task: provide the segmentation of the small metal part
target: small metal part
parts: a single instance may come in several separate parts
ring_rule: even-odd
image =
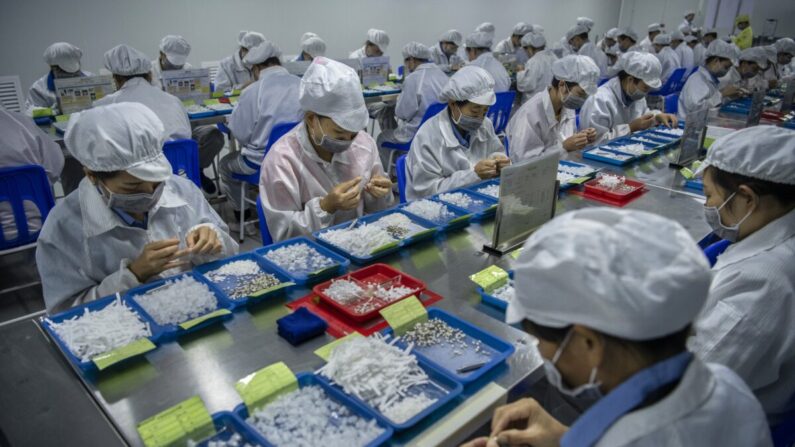
[[[456,372],[459,374],[463,374],[477,370],[486,365],[486,362],[479,362],[481,363],[474,364],[457,369]]]

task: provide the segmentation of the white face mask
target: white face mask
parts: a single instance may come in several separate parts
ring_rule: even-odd
[[[460,108],[458,108],[459,114],[458,120],[453,120],[456,125],[462,129],[467,132],[473,132],[478,130],[482,125],[484,121],[483,117],[479,118],[470,116],[463,113]]]
[[[588,382],[573,389],[566,386],[563,382],[562,376],[555,365],[559,359],[573,334],[573,330],[569,330],[561,344],[555,353],[551,361],[544,359],[544,366],[546,375],[548,382],[556,388],[562,394],[582,402],[590,405],[603,397],[600,387],[601,383],[596,380],[597,370],[596,366],[592,370]]]
[[[122,194],[111,192],[100,180],[97,187],[103,199],[108,207],[122,210],[129,213],[145,213],[150,211],[157,203],[161,198],[164,188],[165,182],[159,183],[152,193],[144,193]]]
[[[333,154],[341,153],[349,149],[353,141],[354,140],[341,140],[328,137],[323,130],[318,117],[315,115],[315,121],[322,135],[319,142],[315,140],[314,135],[311,135],[312,140],[316,145]]]
[[[750,210],[740,221],[733,225],[727,226],[723,224],[720,215],[720,210],[736,195],[736,191],[718,207],[710,206],[704,206],[705,219],[716,235],[722,239],[732,242],[736,242],[739,237],[739,227],[751,214],[753,210]]]

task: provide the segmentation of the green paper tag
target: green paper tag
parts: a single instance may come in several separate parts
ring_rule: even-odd
[[[395,241],[376,248],[369,254],[374,255],[383,251],[385,251],[398,246],[399,242],[400,241]]]
[[[58,122],[65,122],[69,120],[70,116],[70,114],[65,114],[63,115],[59,115],[55,117],[55,121]]]
[[[357,332],[352,332],[352,333],[331,342],[314,351],[316,355],[326,361],[328,361],[329,358],[333,349],[339,345],[349,341],[354,338],[359,338],[363,336]]]
[[[510,254],[514,259],[518,259],[523,249],[524,248],[519,248],[515,250]]]
[[[191,320],[179,324],[179,327],[185,330],[187,330],[201,323],[210,319],[226,315],[232,313],[227,309],[219,309],[217,310]]]
[[[141,338],[125,345],[93,357],[92,362],[96,365],[99,370],[103,370],[112,365],[124,360],[150,351],[157,347],[147,338]]]
[[[281,394],[298,389],[298,385],[296,377],[284,362],[278,362],[257,371],[241,379],[235,384],[235,388],[242,398],[250,413],[269,403]]]
[[[32,110],[32,116],[33,118],[44,117],[52,116],[53,112],[51,108],[36,108]]]
[[[236,89],[232,91],[231,96],[239,96],[241,92],[240,90]]]
[[[705,137],[704,142],[704,148],[705,148],[709,149],[716,139],[711,137]]]
[[[296,284],[292,282],[284,282],[273,286],[253,293],[248,296],[251,298],[256,298],[271,292],[294,285]]]
[[[683,176],[684,177],[689,180],[695,177],[695,176],[694,172],[690,169],[686,167],[682,167],[679,171]]]
[[[196,105],[196,101],[194,100],[185,100],[181,103],[186,107]]]
[[[336,264],[328,267],[322,268],[313,272],[308,273],[307,276],[317,276],[325,273],[331,270],[335,269],[339,267],[339,264]]]
[[[499,204],[495,204],[491,206],[484,211],[489,211],[493,210],[497,208]]]
[[[217,99],[208,99],[203,101],[204,105],[216,105],[220,104],[220,101]]]
[[[427,321],[428,317],[426,309],[414,294],[389,306],[381,310],[380,313],[394,331],[396,335],[402,335],[420,322]]]
[[[472,215],[473,214],[468,214],[452,219],[446,224],[450,225],[471,219]]]
[[[581,177],[569,180],[567,183],[572,184],[578,185],[586,182],[587,181],[591,179],[592,178],[585,176],[587,177]]]
[[[509,279],[509,273],[495,265],[493,265],[477,273],[470,276],[470,278],[474,283],[483,288],[484,292],[489,293],[507,284]]]
[[[200,441],[214,434],[215,430],[212,419],[203,402],[197,395],[139,423],[136,429],[147,447],[162,447],[181,446],[186,444],[188,440]]]
[[[436,231],[435,227],[430,229],[424,230],[416,233],[410,236],[412,238],[417,238],[430,234],[437,232]]]
[[[224,92],[222,91],[214,91],[211,96],[214,98],[219,98],[224,97]]]

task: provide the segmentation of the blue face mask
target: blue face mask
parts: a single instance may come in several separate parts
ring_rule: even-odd
[[[453,120],[456,125],[463,130],[467,132],[473,132],[478,130],[482,125],[484,121],[483,117],[480,118],[469,116],[463,113],[460,108],[458,108],[459,114],[458,120]]]
[[[555,365],[569,342],[574,331],[569,330],[564,339],[551,360],[544,359],[544,366],[546,375],[548,382],[558,390],[562,394],[574,399],[574,400],[587,406],[591,405],[603,397],[600,387],[601,383],[596,380],[597,368],[593,368],[588,382],[573,389],[569,388],[563,383],[563,379],[561,374]]]
[[[751,215],[752,211],[749,211],[740,221],[733,225],[729,226],[724,225],[720,216],[720,210],[736,195],[736,191],[718,207],[704,206],[705,219],[716,235],[722,239],[732,242],[736,242],[739,237],[739,233],[740,225]]]
[[[323,130],[318,119],[315,115],[315,120],[322,136],[319,142],[315,140],[314,135],[311,135],[312,140],[316,145],[333,154],[341,153],[349,149],[353,141],[354,140],[341,140],[328,137]]]
[[[150,211],[157,203],[162,195],[165,183],[161,181],[152,193],[121,194],[110,191],[102,182],[98,182],[98,189],[107,206],[112,209],[118,209],[130,213],[145,213]]]

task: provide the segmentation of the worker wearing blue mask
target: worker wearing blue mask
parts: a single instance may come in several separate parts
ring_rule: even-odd
[[[705,52],[705,61],[686,81],[679,96],[677,114],[680,119],[685,120],[689,114],[699,110],[717,108],[723,103],[723,97],[719,85],[719,79],[727,75],[737,56],[736,49],[731,45],[721,40],[713,40]],[[730,93],[729,89],[737,87],[728,86],[724,90]]]

